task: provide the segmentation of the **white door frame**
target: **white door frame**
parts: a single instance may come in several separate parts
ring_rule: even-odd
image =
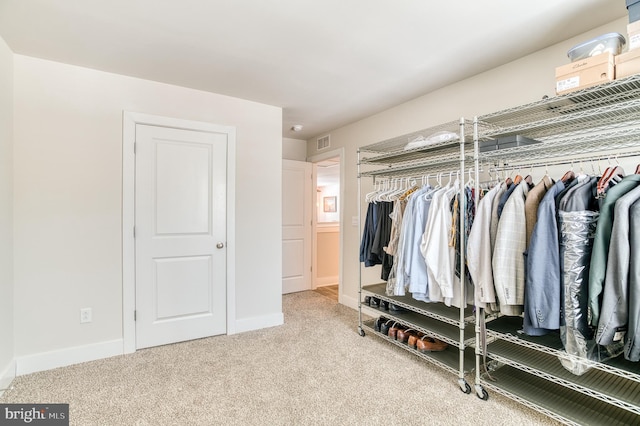
[[[235,127],[218,125],[210,123],[194,121],[123,111],[123,145],[122,230],[122,262],[123,284],[122,293],[123,349],[124,354],[136,352],[135,326],[134,313],[136,305],[135,300],[135,242],[133,232],[135,221],[135,129],[137,124],[209,132],[226,133],[228,137],[227,162],[227,208],[226,215],[227,219],[226,256],[227,280],[227,334],[234,334],[236,329],[235,320],[235,202],[236,149]]]
[[[340,254],[339,261],[338,294],[338,302],[343,304],[343,269],[344,247],[344,216],[345,184],[344,180],[345,172],[345,148],[339,148],[333,150],[314,155],[307,158],[307,162],[315,163],[332,158],[339,157],[340,161],[340,190],[338,206],[339,214],[340,228],[339,245]],[[314,214],[313,228],[312,231],[313,235],[314,245],[312,252],[312,258],[315,259],[317,254],[315,246],[316,242],[316,234],[317,218]],[[313,201],[314,211],[316,205],[317,197],[314,192]],[[316,191],[316,177],[314,171],[314,186],[313,191]]]

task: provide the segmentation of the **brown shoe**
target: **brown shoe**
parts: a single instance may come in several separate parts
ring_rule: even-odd
[[[392,339],[396,340],[397,338],[397,334],[399,330],[404,330],[404,326],[398,323],[394,323],[394,325],[389,329],[388,336],[389,337]]]
[[[407,329],[405,330],[398,330],[396,340],[397,340],[403,343],[407,343],[410,337],[413,336],[417,336],[417,331],[413,329]]]
[[[416,349],[417,341],[422,338],[424,334],[420,332],[417,332],[414,334],[409,335],[407,342],[408,346],[412,348],[412,349]]]
[[[448,347],[447,343],[441,341],[428,336],[424,336],[416,342],[416,349],[421,352],[425,353],[426,352],[430,352],[443,351]]]

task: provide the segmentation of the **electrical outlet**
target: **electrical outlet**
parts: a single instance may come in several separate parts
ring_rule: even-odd
[[[81,308],[80,311],[80,323],[88,323],[92,321],[92,309],[90,308]]]

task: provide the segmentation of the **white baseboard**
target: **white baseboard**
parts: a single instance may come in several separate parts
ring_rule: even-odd
[[[123,339],[119,339],[110,341],[47,352],[19,357],[16,360],[17,367],[16,372],[17,375],[23,375],[90,361],[106,358],[123,354]]]
[[[10,388],[12,382],[16,376],[16,361],[12,360],[0,374],[0,396],[4,395],[4,389]]]
[[[338,285],[339,281],[339,277],[337,275],[335,276],[321,277],[317,277],[316,280],[316,287],[320,287],[334,285]]]
[[[260,329],[277,326],[284,325],[284,316],[282,313],[265,316],[248,318],[246,319],[235,320],[235,325],[234,332],[228,334],[233,334],[245,332]]]
[[[357,310],[358,308],[358,299],[353,297],[342,294],[340,294],[339,297],[339,303],[340,303],[353,309]]]

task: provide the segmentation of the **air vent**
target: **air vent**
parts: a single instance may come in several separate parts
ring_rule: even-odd
[[[317,139],[317,150],[320,150],[325,149],[330,147],[330,135],[326,135]]]

